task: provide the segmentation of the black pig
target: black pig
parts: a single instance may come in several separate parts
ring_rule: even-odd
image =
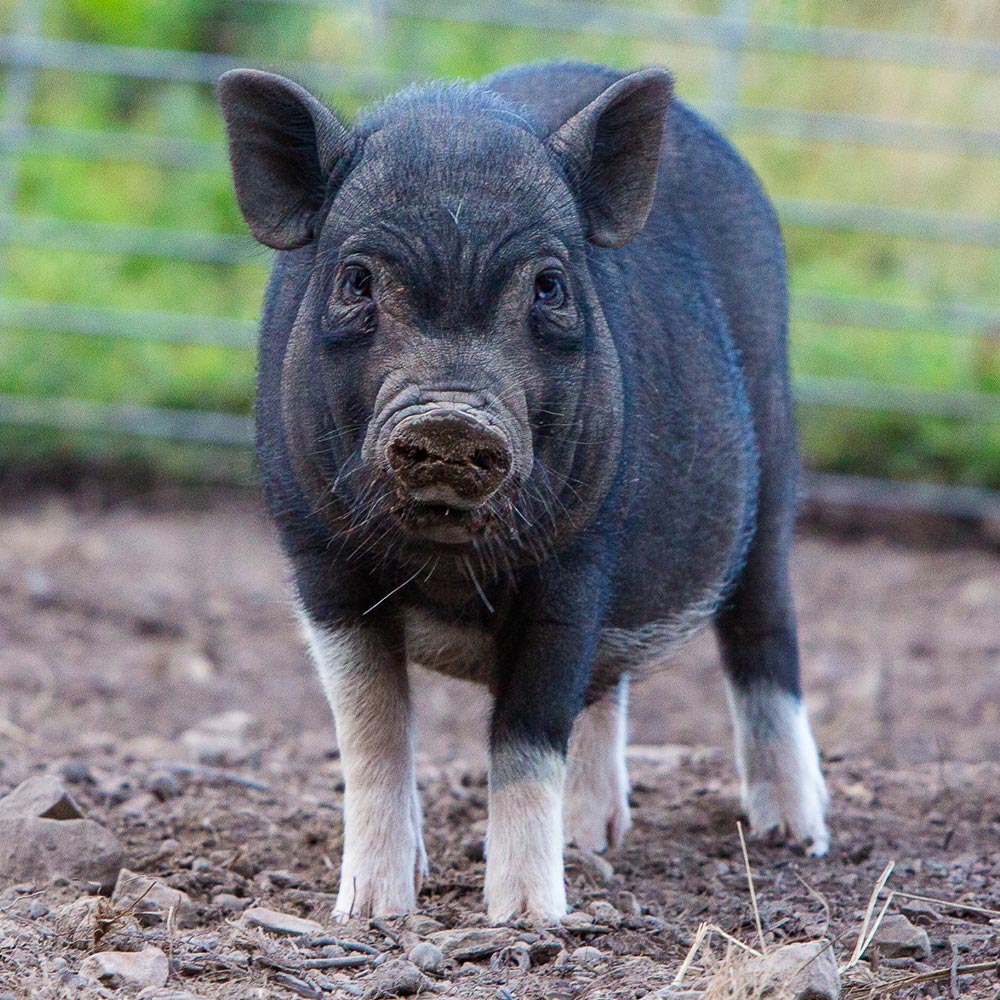
[[[774,214],[752,171],[717,131],[671,95],[670,75],[658,68],[625,75],[599,66],[560,64],[510,69],[477,85],[431,85],[405,90],[348,127],[302,88],[280,77],[244,69],[225,74],[219,84],[238,203],[256,239],[278,250],[264,305],[257,400],[258,453],[269,505],[294,572],[301,621],[335,717],[346,783],[343,864],[336,913],[359,916],[411,911],[426,863],[414,771],[407,664],[419,664],[487,685],[493,695],[486,887],[489,918],[558,918],[565,910],[563,840],[595,851],[619,842],[629,826],[624,748],[628,676],[666,657],[699,626],[714,621],[724,661],[745,810],[756,833],[778,829],[821,855],[827,848],[825,787],[800,695],[796,634],[787,570],[797,465],[786,361],[786,297],[783,247]]]

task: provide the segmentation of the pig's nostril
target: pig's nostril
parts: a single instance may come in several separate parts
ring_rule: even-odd
[[[415,464],[427,461],[430,456],[424,447],[409,445],[405,443],[396,443],[393,450],[400,459]]]
[[[471,457],[472,464],[485,471],[490,471],[498,468],[504,464],[504,456],[494,450],[477,449],[473,453]]]

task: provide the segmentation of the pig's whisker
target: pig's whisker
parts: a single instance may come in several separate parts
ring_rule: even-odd
[[[378,601],[362,613],[362,616],[366,615],[372,611],[402,589],[419,576],[430,562],[430,556],[425,563],[414,573],[403,582],[391,590]]]
[[[495,609],[486,596],[481,586],[473,568],[471,562],[466,555],[463,559],[464,564],[481,600],[486,608],[491,614],[495,613]]]

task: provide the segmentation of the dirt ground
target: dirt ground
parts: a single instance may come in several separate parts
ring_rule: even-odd
[[[485,827],[484,733],[487,705],[476,688],[424,674],[419,678],[420,778],[431,872],[419,899],[425,919],[336,927],[328,921],[340,855],[340,770],[329,713],[293,626],[285,571],[261,511],[250,498],[220,493],[195,503],[185,496],[108,502],[106,497],[41,493],[6,500],[0,520],[0,794],[42,772],[61,777],[89,817],[113,831],[124,845],[125,865],[191,895],[183,920],[139,925],[119,904],[97,903],[96,886],[65,878],[0,884],[0,992],[19,998],[133,997],[138,989],[79,976],[89,952],[156,945],[170,957],[168,988],[143,997],[253,998],[379,996],[379,976],[420,939],[449,928],[483,927],[481,838]],[[856,540],[807,534],[798,540],[794,565],[807,696],[833,797],[830,857],[810,860],[786,846],[750,842],[749,854],[767,946],[826,936],[842,966],[851,956],[870,896],[889,861],[896,862],[887,889],[933,898],[930,904],[897,894],[887,908],[926,930],[931,953],[907,955],[876,946],[844,976],[847,995],[999,997],[1000,972],[962,972],[1000,958],[1000,555],[982,548],[920,549],[873,537]],[[759,948],[737,831],[739,813],[721,681],[711,639],[702,635],[661,672],[635,688],[631,724],[634,827],[624,847],[605,856],[614,872],[584,854],[570,864],[570,905],[587,913],[554,930],[515,927],[499,952],[451,960],[419,985],[423,995],[468,998],[640,998],[669,986],[703,921]],[[324,931],[291,938],[250,926],[241,912],[249,903],[316,920]],[[221,745],[197,744],[200,722],[223,715]],[[706,958],[697,958],[683,983],[703,988]],[[907,987],[900,982],[936,970],[947,971]]]

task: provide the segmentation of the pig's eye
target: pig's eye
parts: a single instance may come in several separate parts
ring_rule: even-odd
[[[362,265],[350,264],[343,269],[341,280],[341,287],[344,297],[349,300],[372,299],[372,273]]]
[[[559,308],[565,303],[567,296],[565,277],[559,270],[552,268],[541,271],[535,278],[534,293],[534,300],[536,304],[543,305],[550,308]]]

